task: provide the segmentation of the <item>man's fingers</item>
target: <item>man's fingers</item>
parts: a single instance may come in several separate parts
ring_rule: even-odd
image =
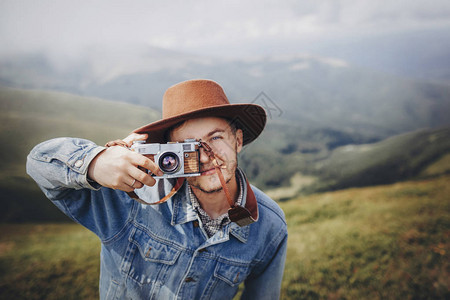
[[[163,176],[164,173],[163,173],[155,163],[154,161],[149,158],[139,154],[139,156],[140,156],[138,160],[136,160],[136,165],[148,170],[153,174],[157,175],[158,176]]]
[[[127,184],[133,189],[139,189],[143,187],[143,183],[138,180],[135,179],[134,178],[130,184]]]
[[[123,139],[123,141],[129,146],[127,147],[131,147],[134,141],[144,141],[148,138],[148,134],[143,134],[131,133],[130,135]]]
[[[133,166],[129,171],[130,176],[136,179],[136,181],[134,185],[135,188],[141,188],[143,185],[152,186],[156,183],[156,180],[149,174],[145,171]]]
[[[89,178],[103,186],[122,190],[127,192],[132,191],[136,188],[140,188],[144,185],[152,186],[155,185],[156,181],[147,171],[148,170],[153,173],[159,176],[163,175],[155,163],[151,159],[122,147],[117,146],[113,146],[100,153],[91,163],[89,167],[88,174]],[[147,170],[142,170],[140,168],[143,168]]]
[[[154,161],[147,157],[137,153],[131,151],[131,162],[133,166],[128,171],[130,175],[138,181],[145,185],[152,186],[156,183],[156,180],[150,175],[154,174],[162,177],[163,173],[154,162]]]
[[[134,185],[133,184],[133,188],[138,189],[142,188],[144,185],[144,184],[139,181],[136,181]]]

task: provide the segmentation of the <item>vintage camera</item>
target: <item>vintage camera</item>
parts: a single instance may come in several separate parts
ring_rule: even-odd
[[[153,176],[156,178],[170,178],[185,177],[200,176],[199,149],[200,143],[194,139],[187,139],[183,142],[170,142],[166,144],[152,143],[146,144],[145,141],[135,141],[131,147],[130,150],[134,151],[152,159],[158,166],[164,174],[163,176]]]

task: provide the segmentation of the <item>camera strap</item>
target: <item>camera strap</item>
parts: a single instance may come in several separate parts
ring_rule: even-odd
[[[228,213],[230,220],[235,223],[242,227],[248,225],[257,221],[258,217],[258,211],[257,206],[256,199],[252,190],[247,180],[246,179],[247,189],[247,200],[246,207],[241,206],[235,204],[235,202],[232,198],[227,186],[220,166],[212,149],[207,143],[200,141],[201,147],[204,147],[205,152],[209,157],[213,164],[215,168],[222,186],[222,188],[226,196],[228,203],[230,206]]]
[[[150,203],[143,200],[139,198],[135,192],[127,192],[128,195],[133,199],[137,201],[142,204],[150,205],[154,205],[163,203],[165,202],[178,192],[179,188],[180,189],[184,182],[185,178],[179,177],[181,178],[177,178],[177,180],[175,184],[172,188],[170,192],[165,196],[159,200],[160,201]]]
[[[230,220],[240,226],[245,226],[255,222],[258,220],[258,210],[256,198],[247,179],[245,179],[246,181],[247,194],[245,207],[235,204],[235,202],[232,198],[227,186],[226,182],[222,173],[221,167],[217,161],[216,156],[211,147],[206,143],[200,140],[200,147],[202,147],[212,162],[215,168],[230,207],[228,213]],[[142,204],[151,205],[160,204],[165,202],[173,196],[180,189],[184,182],[185,178],[181,177],[177,179],[175,184],[169,193],[157,202],[149,203],[139,198],[135,192],[126,192],[130,197]],[[128,148],[128,144],[122,140],[118,139],[107,143],[104,147],[120,146]]]

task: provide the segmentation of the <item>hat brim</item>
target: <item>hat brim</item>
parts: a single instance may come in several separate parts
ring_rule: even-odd
[[[202,117],[219,117],[226,118],[238,128],[242,129],[244,137],[243,144],[246,145],[250,143],[260,135],[264,128],[266,123],[267,117],[265,110],[260,106],[256,104],[225,104],[227,105],[214,106],[188,112],[171,117],[159,120],[134,130],[133,133],[147,133],[149,136],[146,142],[155,143],[165,143],[165,134],[167,130],[176,125],[187,120]]]

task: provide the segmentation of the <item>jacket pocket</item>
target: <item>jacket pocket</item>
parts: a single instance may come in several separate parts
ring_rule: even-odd
[[[210,279],[214,282],[210,286],[210,288],[202,299],[213,299],[217,300],[226,299],[232,299],[236,294],[238,290],[239,286],[247,277],[250,273],[250,265],[237,262],[220,260],[217,264],[214,270],[214,276]]]
[[[236,263],[227,261],[228,262],[223,262],[219,261],[216,267],[214,272],[214,276],[229,285],[229,286],[236,287],[246,279],[250,272],[250,266],[247,264]]]
[[[170,266],[174,265],[181,253],[181,250],[175,247],[168,242],[161,240],[145,231],[139,228],[134,228],[129,238],[129,247],[122,266],[122,271],[126,273],[128,278],[129,278],[141,285],[147,284],[151,284],[159,286],[163,283],[165,277]]]

